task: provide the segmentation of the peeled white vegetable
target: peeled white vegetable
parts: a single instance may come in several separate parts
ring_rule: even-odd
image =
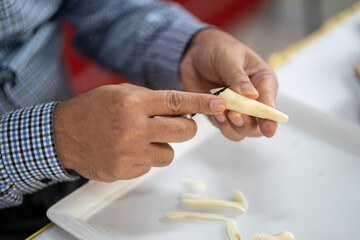
[[[227,219],[229,220],[226,220],[226,228],[228,235],[229,239],[232,240],[241,240],[235,220],[231,219]]]
[[[188,193],[184,193],[181,195],[181,199],[214,199],[206,196],[196,194]]]
[[[253,234],[252,237],[256,240],[278,240],[278,239],[270,235],[262,233],[255,233],[257,234]]]
[[[183,198],[182,201],[184,204],[193,206],[202,207],[215,207],[226,208],[235,210],[240,213],[242,213],[246,212],[246,208],[245,210],[239,203],[224,200],[220,200],[208,198],[195,198],[191,199]]]
[[[294,239],[294,235],[290,232],[289,231],[285,231],[274,235],[273,236],[279,240],[292,240]]]
[[[193,212],[166,212],[166,217],[171,220],[180,220],[195,219],[214,220],[218,220],[225,221],[227,233],[229,238],[229,240],[241,240],[236,224],[235,220],[226,217],[221,215],[209,213]]]
[[[244,195],[241,191],[235,191],[234,194],[234,198],[237,203],[238,201],[240,205],[241,204],[242,207],[246,209],[248,208],[248,203]]]
[[[272,236],[267,234],[261,233],[253,234],[252,237],[256,240],[293,240],[294,236],[291,232],[285,231],[280,233],[279,233]]]
[[[209,213],[193,212],[167,212],[166,215],[167,218],[173,220],[181,220],[194,218],[195,219],[217,220],[227,221],[225,220],[229,219],[221,215]]]
[[[229,206],[230,207],[236,204],[243,208],[246,210],[247,204],[247,202],[244,196],[240,191],[237,191],[234,193],[235,197],[235,201],[231,201],[218,199],[206,196],[195,194],[188,193],[184,193],[181,195],[181,199],[188,199],[192,200],[195,199],[199,199],[211,201],[216,201],[216,205],[213,206],[218,207],[218,205],[220,200],[220,204],[228,204]],[[212,202],[208,203],[211,204],[211,203]],[[223,206],[226,207],[228,206]]]
[[[226,109],[231,110],[252,116],[271,120],[281,122],[287,122],[289,118],[287,115],[277,110],[257,101],[253,99],[248,98],[239,94],[228,88],[218,95],[225,101],[226,105]],[[211,93],[215,93],[223,88],[217,88],[210,90]]]
[[[183,179],[180,181],[190,189],[193,191],[201,191],[205,189],[205,184],[202,182],[193,180]]]

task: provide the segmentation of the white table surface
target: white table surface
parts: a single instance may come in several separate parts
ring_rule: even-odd
[[[304,102],[323,111],[345,118],[360,125],[360,102],[359,93],[360,85],[355,76],[354,71],[355,62],[360,60],[360,19],[360,11],[358,14],[350,20],[344,22],[321,37],[317,39],[300,51],[296,53],[296,56],[291,57],[287,62],[276,70],[280,85],[279,91],[285,92],[296,99]],[[33,239],[73,240],[77,239],[56,225],[55,224]]]

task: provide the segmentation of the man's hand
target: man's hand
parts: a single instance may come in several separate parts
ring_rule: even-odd
[[[277,89],[277,81],[275,75],[269,66],[257,55],[250,49],[236,39],[226,33],[219,30],[211,29],[201,30],[194,38],[185,54],[180,66],[180,71],[182,80],[185,90],[192,92],[199,92],[208,93],[210,89],[227,85],[231,85],[231,89],[247,97],[255,99],[274,108],[275,106],[275,97]],[[255,137],[263,135],[267,137],[271,137],[276,133],[277,123],[269,120],[259,119],[231,111],[226,112],[209,117],[213,124],[219,127],[223,135],[233,140],[238,141],[247,136]]]
[[[170,164],[174,155],[173,150],[167,142],[182,142],[190,139],[196,134],[196,123],[192,120],[181,117],[157,118],[153,116],[172,116],[189,113],[217,114],[225,110],[225,104],[219,97],[208,94],[200,94],[175,91],[156,91],[128,84],[122,84],[101,87],[73,98],[56,106],[54,116],[54,128],[55,140],[60,161],[65,168],[74,170],[86,178],[110,182],[115,180],[135,178],[149,171],[151,167],[161,167]]]

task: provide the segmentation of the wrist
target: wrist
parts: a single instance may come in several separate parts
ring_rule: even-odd
[[[65,126],[64,121],[66,120],[65,116],[66,116],[64,105],[66,103],[60,103],[55,106],[53,118],[53,125],[54,133],[55,145],[57,153],[57,155],[62,166],[66,169],[71,169],[67,160],[67,158],[65,154],[65,150],[66,148],[64,138]]]

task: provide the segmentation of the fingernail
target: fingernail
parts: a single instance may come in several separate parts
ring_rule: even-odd
[[[245,83],[240,86],[241,92],[242,93],[248,95],[253,95],[257,94],[256,88],[255,90],[254,87],[248,83]]]
[[[238,113],[232,118],[232,122],[238,127],[242,127],[244,124],[244,118],[242,114]]]
[[[219,114],[216,114],[215,117],[217,121],[221,123],[225,122],[226,118],[225,114],[223,113]]]
[[[210,101],[210,109],[215,112],[223,112],[225,109],[225,104],[223,100],[219,99],[215,99]]]

